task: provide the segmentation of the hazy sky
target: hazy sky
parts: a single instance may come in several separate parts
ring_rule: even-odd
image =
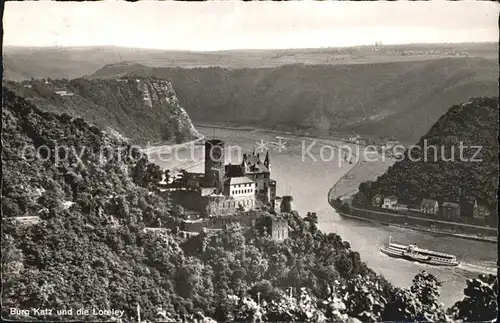
[[[407,43],[465,42],[497,41],[499,5],[493,2],[464,1],[398,2],[205,2],[200,3],[184,2],[138,2],[6,2],[4,14],[4,46],[75,46],[108,45],[149,48],[187,50],[205,50],[333,47],[369,44],[382,40],[384,44]]]

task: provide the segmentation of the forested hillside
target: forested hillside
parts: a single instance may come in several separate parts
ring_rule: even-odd
[[[81,119],[42,111],[3,87],[4,102],[2,113],[2,315],[3,319],[58,321],[113,321],[137,320],[137,307],[141,307],[141,320],[175,322],[191,322],[202,317],[213,317],[220,321],[268,321],[331,322],[353,318],[371,321],[445,320],[447,316],[438,299],[440,282],[434,277],[423,272],[416,276],[411,288],[396,289],[372,272],[337,234],[322,234],[316,227],[317,219],[312,213],[302,219],[296,214],[287,215],[291,231],[289,239],[282,243],[274,242],[258,224],[254,231],[244,232],[237,226],[229,226],[214,235],[205,233],[188,239],[176,233],[176,220],[170,214],[171,207],[168,197],[156,191],[155,185],[161,177],[161,170],[125,141],[109,135]],[[495,292],[498,287],[494,276],[484,276],[468,283],[467,296],[449,311],[448,316],[473,321],[483,321],[496,317]],[[94,316],[93,309],[125,311],[119,319],[111,314]],[[28,224],[20,220],[19,216],[38,216],[39,220]],[[116,152],[115,158],[102,160],[102,150]],[[10,312],[11,308],[30,311],[28,315]],[[52,313],[47,312],[35,313],[32,308],[53,309]],[[77,309],[88,309],[90,314],[83,316],[76,313]],[[64,316],[55,311],[64,309],[75,311]],[[146,227],[165,228],[150,232]]]
[[[195,139],[200,137],[184,109],[179,105],[177,97],[170,83],[164,80],[150,78],[146,79],[130,78],[123,79],[99,80],[75,79],[71,80],[63,79],[55,80],[49,79],[25,81],[21,83],[5,81],[5,86],[47,111],[59,113],[66,113],[72,116],[83,118],[87,121],[100,126],[107,131],[125,136],[135,143],[143,143],[174,142],[179,143]]]
[[[195,68],[155,68],[130,64],[107,65],[92,76],[98,78],[115,77],[128,74],[166,78],[173,82],[181,104],[196,123],[233,123],[291,130],[300,130],[313,134],[324,135],[337,132],[357,133],[373,137],[394,137],[405,142],[416,142],[446,110],[451,105],[474,96],[491,96],[497,94],[498,60],[473,57],[461,57],[401,62],[334,65],[309,65],[297,64],[268,68],[248,68],[230,69],[217,67]]]
[[[399,161],[389,168],[387,172],[378,178],[376,182],[370,184],[370,195],[381,193],[385,195],[397,194],[402,203],[413,203],[422,198],[436,199],[440,204],[445,201],[458,203],[464,199],[470,201],[477,200],[479,204],[486,205],[498,221],[497,204],[497,196],[499,169],[498,156],[498,140],[499,122],[498,97],[484,98],[473,98],[468,101],[458,105],[453,105],[430,129],[420,140],[417,145],[421,149],[412,149],[410,156],[407,150]],[[462,157],[460,151],[460,144],[464,145]],[[425,155],[425,147],[428,147]]]

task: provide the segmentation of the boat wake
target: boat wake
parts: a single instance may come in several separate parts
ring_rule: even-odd
[[[497,273],[497,268],[492,266],[494,266],[494,264],[493,263],[490,267],[486,264],[482,264],[464,263],[460,263],[458,267],[459,268],[466,271],[471,272],[486,274],[492,274],[496,275]]]
[[[494,263],[483,264],[463,263],[459,263],[459,265],[455,267],[450,267],[438,266],[422,263],[415,261],[409,261],[404,259],[398,258],[390,257],[380,252],[380,254],[385,256],[389,258],[393,261],[399,262],[401,264],[409,263],[423,268],[437,268],[454,272],[457,274],[466,278],[473,278],[477,275],[470,275],[470,273],[481,274],[497,274],[497,269]],[[469,275],[465,275],[458,272],[469,273]]]

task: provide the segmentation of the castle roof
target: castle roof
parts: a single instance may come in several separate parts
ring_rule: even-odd
[[[249,166],[249,172],[252,173],[262,173],[269,172],[269,169],[261,162],[258,163],[251,166]]]
[[[241,176],[239,177],[232,177],[227,180],[230,186],[231,185],[246,184],[250,183],[254,183],[254,181],[249,178],[245,176]]]
[[[244,161],[248,167],[249,168],[249,172],[254,173],[260,173],[269,172],[269,169],[265,165],[260,159],[258,155],[250,155],[246,157]]]
[[[247,173],[269,173],[270,171],[268,166],[270,163],[270,159],[268,151],[266,155],[264,161],[261,161],[260,156],[260,154],[255,154],[255,152],[251,152],[253,153],[249,155],[244,154],[243,156],[243,160],[241,165],[247,167]]]
[[[246,156],[245,160],[250,167],[250,165],[254,165],[260,163],[261,163],[260,159],[258,155],[250,155]]]

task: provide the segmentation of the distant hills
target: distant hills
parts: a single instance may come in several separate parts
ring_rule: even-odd
[[[130,64],[120,64],[108,65],[93,74],[93,78],[108,78],[131,74],[146,77],[154,76],[171,80],[181,103],[195,122],[250,125],[276,129],[299,130],[318,135],[326,135],[337,132],[356,133],[371,137],[394,137],[404,142],[413,142],[419,139],[430,127],[451,105],[474,96],[490,96],[498,94],[498,64],[493,59],[464,57],[401,62],[337,65],[309,65],[299,64],[268,68],[258,68],[228,69],[217,67],[184,69],[180,68],[154,68]]]
[[[175,93],[170,83],[166,80],[129,78],[125,78],[118,80],[89,80],[80,78],[71,80],[59,79],[25,81],[20,83],[5,81],[4,86],[33,103],[38,107],[46,111],[60,113],[65,113],[73,117],[80,117],[101,127],[111,133],[128,138],[135,143],[159,143],[174,142],[178,143],[192,140],[201,136],[193,126],[189,117],[185,111],[179,104]]]
[[[115,79],[128,75],[132,77],[156,77],[171,80],[180,102],[196,123],[235,124],[322,135],[334,134],[338,132],[357,134],[377,138],[394,137],[404,142],[416,142],[445,111],[446,107],[474,96],[492,96],[498,94],[498,43],[460,44],[365,46],[346,48],[271,50],[242,50],[211,52],[170,51],[113,47],[51,48],[4,48],[5,79],[20,81],[32,78],[74,78],[78,77]]]
[[[478,57],[498,59],[498,43],[466,43],[462,44],[420,44],[364,46],[340,48],[294,49],[272,50],[233,50],[208,52],[190,51],[182,51],[130,48],[111,46],[77,47],[3,47],[4,62],[4,78],[8,80],[19,81],[35,78],[75,78],[89,75],[105,65],[126,62],[156,67],[180,67],[184,68],[217,66],[227,68],[241,68],[274,67],[290,64],[341,64],[417,60],[448,57]]]

